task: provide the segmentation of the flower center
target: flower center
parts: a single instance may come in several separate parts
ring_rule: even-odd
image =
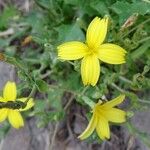
[[[98,52],[97,48],[89,48],[89,54],[91,55],[92,54],[96,54],[96,56]]]

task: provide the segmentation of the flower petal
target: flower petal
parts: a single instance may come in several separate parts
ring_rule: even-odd
[[[107,119],[109,121],[116,123],[122,123],[126,121],[126,112],[122,110],[115,108],[110,108],[112,109],[107,109],[109,110],[104,111],[104,115]]]
[[[2,97],[0,97],[0,102],[8,102]]]
[[[3,96],[6,101],[15,101],[16,99],[17,93],[16,86],[15,82],[8,81],[5,86],[4,88],[3,95]]]
[[[2,122],[7,118],[8,110],[9,109],[2,108],[4,109],[0,109],[0,122]]]
[[[94,113],[87,127],[82,134],[77,137],[80,138],[82,140],[86,139],[87,138],[92,134],[97,124],[97,117]]]
[[[120,64],[125,63],[125,55],[126,51],[124,49],[117,45],[113,44],[112,44],[106,43],[108,44],[102,44],[98,49],[98,56],[101,61],[111,64]]]
[[[30,98],[28,102],[26,107],[23,109],[19,109],[19,111],[25,111],[33,107],[34,105],[34,103],[33,98]],[[22,102],[24,102],[28,99],[26,98],[19,98],[18,100]]]
[[[95,49],[99,47],[100,45],[101,44],[102,44],[106,36],[108,24],[108,17],[106,17],[102,19],[101,19],[97,17],[95,17],[90,24],[87,30],[86,39],[86,41],[88,45],[91,49]]]
[[[110,137],[110,130],[108,122],[109,121],[105,119],[107,118],[102,117],[104,116],[99,115],[98,122],[97,127],[96,125],[96,129],[98,136],[103,140],[111,138]]]
[[[71,42],[67,42],[57,47],[58,49],[58,56],[60,59],[69,60],[74,60],[79,59],[83,57],[88,54],[88,47],[83,43],[77,41],[73,41]]]
[[[24,122],[22,117],[20,113],[21,112],[19,112],[16,110],[9,110],[8,115],[8,119],[10,123],[13,127],[18,129],[19,128],[24,126]]]
[[[99,61],[95,54],[91,55],[89,55],[83,58],[81,64],[81,72],[82,80],[84,85],[88,85],[92,84],[90,85],[95,86],[99,78],[100,72],[100,66]]]
[[[109,101],[103,104],[101,107],[106,109],[107,108],[108,109],[120,104],[121,103],[124,101],[125,97],[125,95],[121,95],[117,97],[112,100]]]

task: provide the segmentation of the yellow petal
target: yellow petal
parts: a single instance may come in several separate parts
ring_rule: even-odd
[[[16,99],[17,91],[16,90],[16,86],[15,82],[12,82],[8,81],[5,86],[4,88],[3,95],[4,99],[7,101],[15,101]]]
[[[101,61],[111,64],[120,64],[125,63],[125,55],[126,51],[124,49],[117,45],[113,44],[112,44],[106,43],[108,44],[102,44],[98,49],[98,56]]]
[[[34,103],[33,98],[30,98],[28,102],[26,107],[23,109],[19,109],[19,111],[25,111],[33,107],[34,105]],[[28,99],[26,98],[19,98],[18,100],[22,102],[24,102]]]
[[[103,107],[108,109],[120,104],[121,103],[124,101],[125,97],[125,95],[121,95],[117,97],[112,100],[111,100],[107,102],[100,106],[103,108]]]
[[[106,17],[102,19],[101,19],[97,17],[95,17],[90,24],[87,30],[86,39],[86,41],[88,45],[91,49],[95,49],[99,47],[102,43],[104,40],[106,36],[108,24],[108,17]]]
[[[77,41],[73,41],[71,42],[67,42],[57,47],[58,51],[58,56],[60,59],[69,60],[74,60],[79,59],[83,57],[88,54],[88,47],[83,43]]]
[[[87,127],[82,134],[77,137],[80,138],[82,140],[83,140],[89,137],[93,132],[97,124],[97,115],[96,117],[94,113]]]
[[[88,85],[92,84],[90,85],[95,86],[99,78],[100,72],[100,66],[99,61],[95,54],[91,55],[89,55],[83,58],[81,64],[81,72],[82,80],[84,85]]]
[[[0,102],[8,102],[2,97],[0,97]]]
[[[8,115],[8,119],[10,123],[13,127],[18,129],[19,128],[24,126],[24,122],[22,117],[20,113],[21,112],[19,112],[16,110],[9,110]]]
[[[0,109],[0,122],[2,122],[7,118],[8,110],[9,109],[2,108],[4,109]]]
[[[109,126],[108,121],[107,119],[100,115],[99,114],[98,123],[96,127],[96,129],[98,136],[103,140],[111,138],[110,137],[110,130]]]
[[[116,123],[121,123],[126,121],[126,112],[116,108],[113,108],[109,109],[105,111],[104,110],[104,115],[107,119],[109,121]]]

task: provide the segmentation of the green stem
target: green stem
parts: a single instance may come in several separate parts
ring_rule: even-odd
[[[24,61],[35,64],[40,64],[40,61],[38,59],[28,58],[24,58]]]
[[[133,82],[128,79],[122,76],[119,76],[119,80],[120,79],[125,82],[131,84],[133,84],[131,83]]]
[[[46,73],[41,75],[40,78],[43,79],[47,77],[53,73],[52,69],[51,71],[47,71]]]
[[[150,101],[146,100],[144,100],[138,99],[139,102],[147,104],[150,104]]]
[[[26,76],[30,81],[30,82],[34,82],[34,81],[31,77],[29,71],[23,66],[22,65],[22,64],[17,61],[14,57],[10,57],[6,55],[4,55],[5,60],[6,62],[11,64],[15,66],[21,70]]]
[[[130,30],[128,31],[129,32],[122,36],[122,38],[123,38],[130,34],[131,32],[135,30],[142,25],[143,25],[149,22],[150,20],[150,18],[146,20],[141,23]]]
[[[83,90],[80,95],[84,95],[84,94],[87,90],[89,87],[90,86],[86,86]]]
[[[37,90],[36,85],[34,85],[28,97],[24,103],[27,105],[27,104],[31,97],[32,98],[36,92],[36,88]]]
[[[149,37],[143,38],[142,40],[138,41],[138,43],[142,43],[150,39],[150,35]]]
[[[126,91],[122,89],[118,86],[115,84],[113,83],[110,85],[122,93],[126,93]]]

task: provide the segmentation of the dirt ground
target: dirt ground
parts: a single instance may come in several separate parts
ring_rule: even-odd
[[[87,124],[87,121],[77,115],[75,115],[80,111],[81,107],[77,105],[79,104],[73,103],[73,107],[71,106],[69,111],[73,111],[73,109],[76,109],[76,114],[73,114],[70,118],[66,118],[66,120],[58,124],[58,131],[56,134],[56,138],[53,142],[53,150],[109,150],[149,150],[149,148],[144,145],[138,138],[133,135],[129,134],[129,133],[125,128],[121,127],[112,127],[112,137],[109,141],[105,141],[101,144],[96,143],[89,144],[85,141],[81,142],[77,139],[77,135],[84,129],[86,124]],[[4,139],[0,141],[0,150],[50,150],[50,148],[52,144],[51,142],[53,138],[55,124],[49,123],[48,127],[42,128],[38,128],[36,122],[37,124],[37,120],[34,118],[27,118],[25,126],[22,129],[18,130],[11,128],[8,133]],[[135,125],[139,130],[150,134],[150,111],[146,111],[148,112],[138,112],[132,119],[132,120]],[[0,63],[0,88],[2,89],[3,86],[7,80],[11,80],[12,76],[14,76],[15,72],[15,71],[14,67],[5,63],[1,62]],[[68,121],[71,121],[72,126],[68,126]]]

